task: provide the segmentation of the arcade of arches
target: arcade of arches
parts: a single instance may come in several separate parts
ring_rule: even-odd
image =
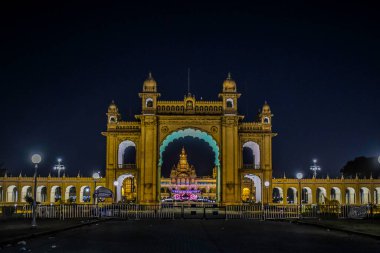
[[[219,99],[212,101],[198,100],[190,93],[184,96],[183,100],[171,101],[161,100],[157,88],[157,83],[150,74],[144,82],[142,92],[138,94],[141,99],[141,114],[135,116],[134,121],[123,121],[116,104],[112,102],[108,108],[107,117],[107,130],[101,134],[106,137],[106,175],[95,182],[92,178],[79,176],[75,177],[37,177],[37,201],[43,203],[92,203],[92,198],[95,187],[106,187],[116,193],[113,200],[107,198],[106,201],[131,201],[142,204],[157,203],[163,198],[172,197],[183,190],[195,191],[195,195],[213,199],[223,204],[235,204],[244,202],[285,204],[307,203],[318,204],[336,203],[349,204],[362,204],[371,203],[380,204],[380,179],[345,179],[315,178],[298,180],[291,178],[272,178],[272,138],[277,135],[272,132],[272,114],[269,105],[265,102],[261,110],[257,122],[244,122],[244,117],[238,113],[238,100],[241,94],[237,92],[236,83],[229,74],[222,84],[221,91],[218,95]],[[186,161],[179,158],[179,164],[170,178],[161,178],[161,166],[163,162],[163,152],[172,141],[188,136],[200,139],[206,142],[213,150],[214,170],[212,175],[202,181],[196,177],[196,173]],[[33,177],[14,177],[6,175],[0,178],[0,203],[25,203],[28,196],[32,196],[33,188]],[[269,186],[263,186],[265,181],[269,181]],[[186,150],[188,154],[192,150]]]

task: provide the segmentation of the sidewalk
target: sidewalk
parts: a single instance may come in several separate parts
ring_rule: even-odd
[[[312,225],[328,229],[346,232],[350,233],[354,233],[360,235],[369,236],[373,238],[380,239],[380,219],[364,219],[360,220],[350,219],[303,219],[294,221],[293,222],[300,224]]]
[[[0,248],[8,244],[13,244],[19,241],[24,240],[38,236],[54,233],[61,231],[95,223],[99,220],[73,219],[64,220],[64,221],[52,219],[43,219],[41,220],[37,219],[37,228],[32,230],[31,225],[31,219],[0,219]]]

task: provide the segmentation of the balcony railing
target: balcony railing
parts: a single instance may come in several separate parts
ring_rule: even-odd
[[[137,168],[136,165],[137,164],[119,164],[118,167],[120,169],[135,169]]]
[[[260,169],[260,165],[258,164],[243,164],[242,170],[243,169]]]

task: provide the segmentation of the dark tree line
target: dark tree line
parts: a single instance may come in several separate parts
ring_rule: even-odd
[[[344,167],[341,170],[345,178],[355,178],[357,174],[359,178],[364,178],[364,177],[368,178],[372,175],[373,178],[379,178],[380,176],[380,164],[378,160],[378,157],[365,157],[361,156],[363,157],[358,157],[351,161],[348,161]]]

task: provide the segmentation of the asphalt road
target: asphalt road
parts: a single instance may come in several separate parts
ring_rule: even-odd
[[[148,252],[184,252],[234,252],[300,252],[304,253],[321,252],[369,252],[373,253],[380,252],[380,241],[373,239],[345,233],[331,231],[306,225],[299,225],[286,222],[239,220],[164,220],[117,221],[113,220],[58,233],[54,235],[27,240],[25,245],[15,245],[2,250],[0,252],[137,252],[141,253]]]

